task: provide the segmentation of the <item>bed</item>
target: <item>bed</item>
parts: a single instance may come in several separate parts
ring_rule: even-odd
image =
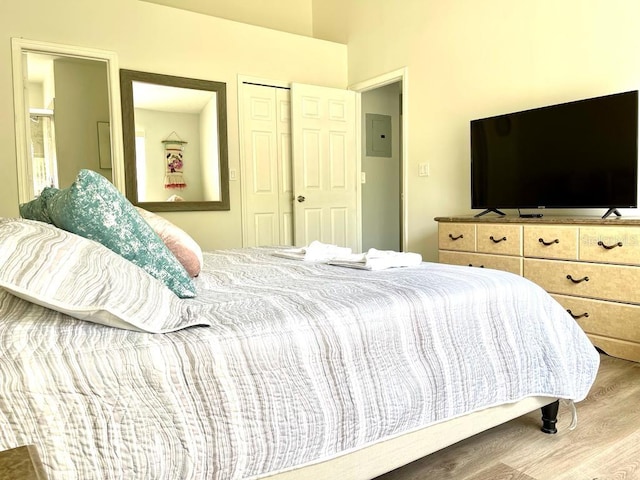
[[[144,270],[95,241],[42,222],[19,219],[0,220],[0,450],[35,444],[49,479],[238,479],[371,478],[478,432],[544,406],[551,431],[558,398],[578,402],[586,397],[598,370],[599,355],[572,318],[541,288],[521,277],[504,272],[424,262],[416,267],[372,271],[280,258],[273,247],[204,252],[202,270],[193,281],[197,296],[180,299]],[[56,297],[60,291],[76,297],[73,301]]]
[[[543,431],[554,432],[559,398],[578,403],[587,396],[599,366],[599,355],[571,316],[541,288],[520,276],[504,272],[431,263],[372,271],[281,257],[283,249],[271,247],[203,252],[187,234],[159,216],[135,208],[102,175],[82,169],[71,186],[63,190],[47,188],[34,200],[20,206],[21,219],[0,219],[0,451],[31,444],[37,450],[48,479],[148,479],[177,480],[371,478],[510,419],[542,407]]]

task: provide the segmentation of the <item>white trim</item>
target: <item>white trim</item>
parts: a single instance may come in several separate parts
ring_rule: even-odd
[[[355,102],[355,125],[356,147],[356,171],[356,208],[357,216],[356,220],[357,238],[357,251],[362,253],[362,242],[363,238],[362,225],[362,183],[361,179],[362,165],[362,123],[361,92],[355,91],[356,95]]]
[[[409,96],[408,67],[402,68],[352,85],[348,88],[361,94],[361,93],[391,84],[399,81],[402,85],[402,154],[401,162],[402,176],[402,251],[406,251],[407,247],[408,229],[408,157],[409,147],[408,143],[409,121]],[[358,162],[361,162],[361,151],[358,158]],[[360,101],[358,98],[358,109],[360,112]]]
[[[29,144],[27,140],[26,121],[28,117],[24,97],[25,87],[23,77],[23,54],[29,52],[49,54],[87,59],[92,60],[105,61],[107,66],[109,103],[110,107],[111,147],[113,183],[121,192],[125,193],[125,188],[120,91],[118,60],[116,52],[17,38],[11,38],[12,47],[13,84],[14,98],[14,120],[16,136],[16,157],[18,174],[19,202],[23,203],[33,199],[27,194],[30,190],[29,151]]]

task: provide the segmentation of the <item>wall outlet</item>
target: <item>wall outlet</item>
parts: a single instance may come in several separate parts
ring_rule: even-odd
[[[420,163],[419,166],[419,171],[418,175],[421,176],[429,176],[430,172],[430,168],[429,163]]]

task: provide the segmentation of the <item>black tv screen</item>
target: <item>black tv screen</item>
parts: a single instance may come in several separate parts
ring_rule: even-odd
[[[471,157],[472,209],[525,208],[609,208],[637,206],[638,140],[638,91],[627,92],[534,109],[471,121]]]

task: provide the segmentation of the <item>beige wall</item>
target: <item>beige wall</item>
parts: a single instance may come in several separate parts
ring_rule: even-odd
[[[0,65],[6,66],[0,70],[0,105],[13,106],[10,37],[16,37],[115,51],[121,68],[227,82],[229,153],[230,168],[239,171],[239,154],[237,104],[237,74],[343,88],[347,85],[347,46],[225,20],[136,0],[110,0],[106,2],[79,0],[22,0],[18,2],[0,2]],[[166,217],[189,232],[206,249],[241,246],[240,181],[230,183],[231,212],[199,212],[167,213]],[[5,153],[0,160],[4,180],[0,195],[0,216],[18,216],[17,178],[13,108],[0,109],[0,141]]]
[[[134,113],[136,132],[140,131],[144,132],[145,149],[145,188],[141,190],[140,185],[141,172],[137,170],[138,182],[138,200],[143,202],[160,201],[165,201],[172,195],[178,195],[186,201],[198,201],[204,198],[202,179],[202,170],[200,148],[200,117],[197,113],[169,112],[156,110],[136,109]],[[182,189],[165,189],[164,184],[167,165],[165,146],[162,142],[169,137],[174,132],[188,144],[183,145],[184,166],[182,171],[187,186]]]
[[[432,219],[436,216],[470,213],[469,121],[475,118],[588,97],[635,89],[640,86],[640,37],[638,30],[640,3],[634,0],[538,0],[531,2],[507,0],[455,0],[403,0],[401,9],[397,3],[384,0],[352,0],[348,35],[349,83],[353,84],[402,67],[408,66],[409,108],[408,191],[408,249],[421,252],[428,261],[437,259],[437,225]],[[421,161],[430,163],[430,177],[418,177],[418,165]],[[622,210],[623,215],[637,215],[636,210]],[[604,210],[588,213],[604,214]]]
[[[386,0],[340,0],[341,14],[339,22],[347,31],[334,33],[349,42],[347,46],[287,34],[134,0],[91,1],[77,0],[23,0],[19,2],[0,2],[0,45],[0,65],[10,65],[9,37],[16,36],[117,51],[120,67],[228,82],[230,168],[238,170],[237,74],[339,87],[360,82],[408,66],[409,121],[407,249],[422,253],[427,260],[437,259],[436,216],[470,213],[469,144],[469,120],[490,115],[638,88],[640,83],[640,36],[637,32],[640,2],[632,0],[537,0],[533,2],[457,0],[402,0],[402,7]],[[207,249],[240,245],[240,182],[231,182],[231,212],[166,214],[172,221],[188,229]],[[0,160],[7,181],[0,193],[0,216],[17,215],[17,187],[12,109],[0,110],[0,141],[9,153]],[[338,0],[327,0],[328,8],[314,2],[314,31],[332,31],[318,22],[334,19]],[[11,71],[3,68],[0,72],[0,99],[4,105],[12,105]],[[418,163],[430,163],[430,177],[418,177]],[[635,210],[623,210],[623,214],[635,214]],[[169,27],[180,31],[172,36]]]

